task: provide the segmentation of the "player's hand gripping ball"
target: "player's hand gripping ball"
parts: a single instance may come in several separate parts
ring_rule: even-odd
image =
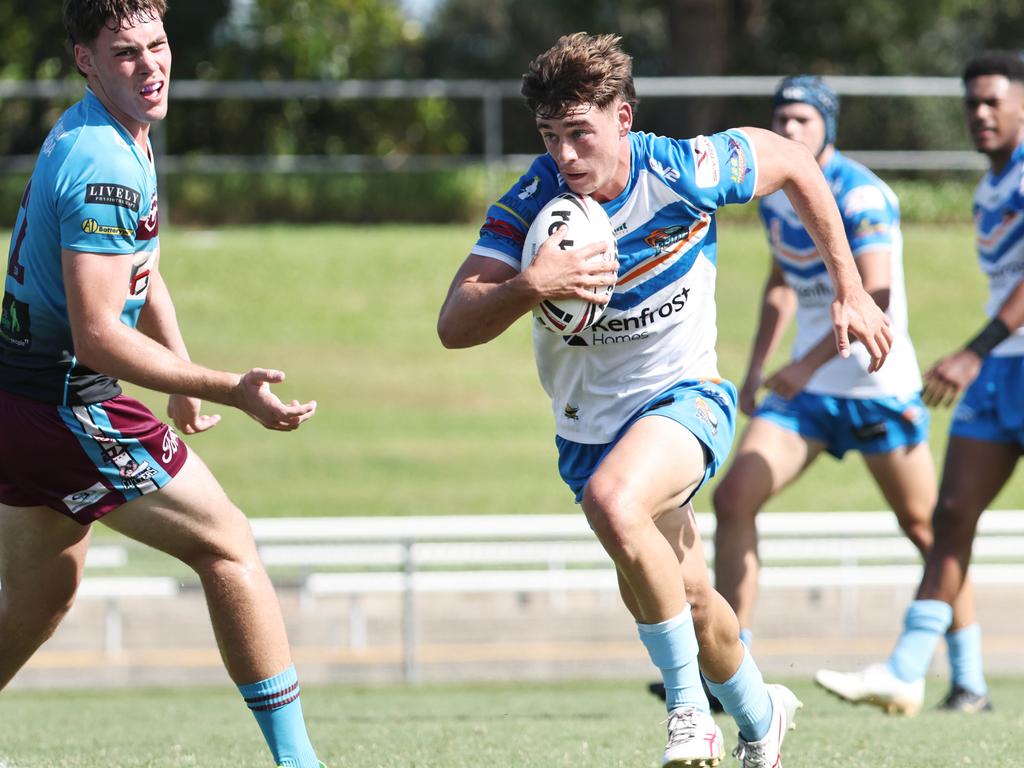
[[[598,241],[609,242],[609,251],[595,255],[591,260],[614,260],[617,256],[616,240],[610,220],[600,204],[589,196],[566,192],[555,197],[538,213],[526,237],[522,255],[521,268],[525,270],[532,261],[540,247],[562,224],[566,225],[559,246],[563,250],[572,250]],[[534,309],[533,313],[540,325],[559,335],[575,335],[596,323],[602,314],[605,305],[574,298],[547,299]],[[595,295],[603,297],[613,293],[614,284],[594,289]]]

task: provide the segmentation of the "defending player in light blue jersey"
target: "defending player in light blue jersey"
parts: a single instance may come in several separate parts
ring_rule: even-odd
[[[521,88],[547,151],[489,211],[477,242],[455,276],[439,317],[438,332],[446,348],[467,347],[491,341],[545,299],[572,297],[599,303],[593,288],[616,284],[599,323],[575,336],[560,337],[534,325],[534,345],[541,382],[553,402],[560,472],[617,568],[622,599],[637,621],[638,633],[664,678],[670,719],[662,766],[716,765],[723,755],[722,737],[701,686],[701,671],[740,729],[737,755],[745,768],[779,768],[782,740],[800,703],[786,687],[767,685],[739,638],[735,614],[711,586],[690,499],[727,456],[733,433],[736,389],[719,378],[715,349],[716,209],[785,188],[814,233],[833,278],[835,337],[843,354],[849,354],[849,334],[865,340],[876,368],[882,365],[892,339],[885,318],[861,285],[832,195],[813,158],[805,147],[758,128],[743,128],[681,141],[632,131],[635,98],[630,61],[615,36],[565,35],[531,63]],[[617,281],[607,259],[587,260],[609,248],[604,243],[561,252],[558,230],[539,249],[529,266],[521,270],[521,250],[532,220],[550,199],[567,189],[594,197],[609,214],[618,246]]]
[[[990,297],[984,311],[989,318],[979,333],[961,348],[944,357],[925,374],[924,401],[933,406],[950,405],[963,393],[953,417],[933,524],[934,538],[917,595],[905,614],[903,631],[888,661],[850,674],[821,669],[815,677],[819,684],[846,700],[870,702],[892,711],[914,711],[924,695],[924,678],[939,640],[954,621],[954,609],[966,578],[976,526],[983,511],[1009,480],[1024,448],[1024,191],[1024,61],[1014,52],[983,53],[966,64],[963,76],[965,122],[976,149],[988,158],[990,168],[978,185],[973,202],[979,264],[989,281]],[[963,711],[990,709],[988,696],[978,696],[976,690],[954,687],[952,697]],[[980,660],[975,675],[981,677]]]
[[[910,541],[925,555],[932,542],[931,519],[937,493],[934,466],[927,440],[929,416],[920,396],[922,383],[908,328],[898,201],[888,186],[866,168],[835,149],[839,97],[820,77],[801,75],[784,79],[773,95],[772,130],[807,146],[815,155],[835,197],[864,286],[889,316],[895,341],[884,370],[869,374],[869,355],[856,343],[849,358],[836,357],[829,315],[832,283],[815,245],[786,196],[778,192],[759,201],[773,259],[762,300],[760,321],[739,398],[740,408],[752,418],[740,441],[734,460],[713,495],[716,515],[716,587],[735,609],[748,644],[759,573],[755,516],[769,499],[799,477],[824,451],[840,459],[848,449],[859,452]],[[958,596],[949,641],[954,691],[965,690],[980,698],[987,694],[981,670],[981,648],[970,586]],[[797,325],[792,362],[766,377],[764,367],[794,315]],[[962,697],[950,695],[944,705],[955,708],[964,702]],[[761,385],[770,391],[758,407],[754,400]]]
[[[219,416],[200,413],[202,399],[236,407],[269,429],[292,431],[314,414],[316,403],[282,402],[269,388],[285,374],[257,367],[242,375],[203,367],[190,361],[167,286],[161,276],[157,184],[149,127],[166,116],[172,56],[163,23],[165,0],[63,0],[63,18],[75,64],[87,83],[85,97],[62,115],[46,138],[22,200],[9,252],[0,321],[0,686],[4,687],[58,625],[72,603],[81,577],[93,522],[98,520],[123,534],[178,558],[199,574],[224,664],[264,733],[276,764],[296,768],[320,767],[306,732],[284,624],[272,585],[259,558],[247,518],[231,502],[197,454],[139,401],[120,393],[119,378],[170,395],[167,412],[180,430],[189,436],[216,426]]]

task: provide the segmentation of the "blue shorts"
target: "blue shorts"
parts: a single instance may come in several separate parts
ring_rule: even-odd
[[[986,358],[976,379],[967,389],[954,413],[950,431],[950,435],[1001,443],[1015,443],[1024,447],[1024,356]]]
[[[694,434],[704,447],[706,462],[704,477],[698,489],[712,477],[727,459],[734,438],[737,395],[734,387],[729,381],[687,380],[678,384],[654,398],[630,417],[610,443],[598,444],[578,443],[556,436],[556,444],[559,454],[559,473],[574,493],[578,504],[581,500],[585,486],[602,461],[634,423],[643,417],[657,415],[672,419]]]
[[[805,438],[824,443],[829,454],[839,459],[850,449],[864,454],[888,453],[904,446],[913,446],[926,440],[931,417],[919,394],[908,397],[890,397],[859,399],[802,392],[789,401],[774,393],[769,393],[753,416],[766,419]]]

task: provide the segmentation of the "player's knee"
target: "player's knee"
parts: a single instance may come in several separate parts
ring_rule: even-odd
[[[973,540],[978,517],[976,513],[969,509],[958,499],[952,496],[941,496],[936,505],[932,521],[933,541],[932,546],[945,550],[956,550],[969,549]]]
[[[17,617],[18,624],[34,627],[37,631],[47,627],[51,633],[67,613],[73,605],[80,578],[75,573],[50,573],[47,578],[30,580],[6,579],[0,592],[0,604],[5,615]]]
[[[753,524],[758,505],[750,499],[749,488],[731,472],[716,487],[712,497],[713,505],[717,521],[720,526],[732,527]]]
[[[933,544],[933,537],[931,523],[919,520],[912,520],[910,521],[901,521],[900,524],[904,533],[922,555],[927,555]]]
[[[644,511],[631,501],[628,492],[612,488],[606,488],[592,482],[588,486],[583,502],[583,507],[592,528],[606,550],[614,560],[633,557],[638,548],[637,539],[644,523],[651,524],[650,518],[643,520]]]

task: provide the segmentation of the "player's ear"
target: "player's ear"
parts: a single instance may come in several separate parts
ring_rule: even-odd
[[[625,137],[631,129],[633,117],[632,107],[628,102],[620,101],[617,111],[617,118],[620,137]]]
[[[86,75],[91,74],[94,69],[93,62],[93,52],[86,46],[77,42],[73,47],[73,52],[75,63],[80,72]]]

